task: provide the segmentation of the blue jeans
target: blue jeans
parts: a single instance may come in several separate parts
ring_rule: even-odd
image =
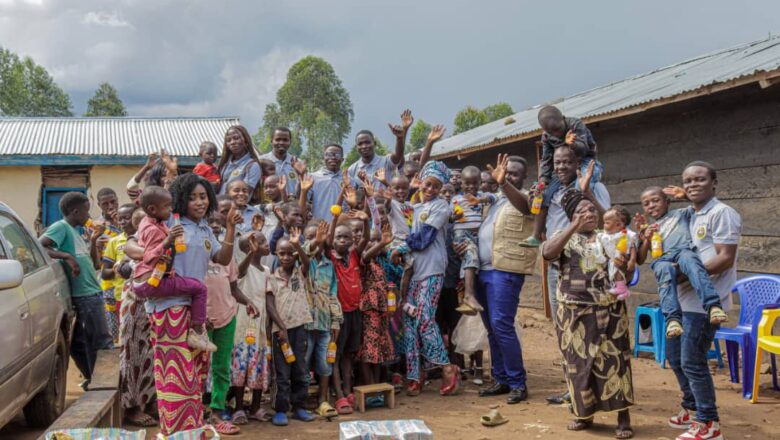
[[[332,372],[332,364],[327,362],[327,354],[328,348],[331,338],[331,331],[308,330],[308,343],[305,362],[309,369],[314,370],[318,376],[331,376]]]
[[[90,380],[95,364],[98,350],[113,348],[113,339],[108,328],[105,312],[105,304],[101,294],[79,297],[70,297],[76,313],[76,321],[71,342],[70,353],[78,369],[86,380]]]
[[[715,305],[720,306],[720,298],[701,260],[692,249],[672,249],[667,251],[659,258],[654,261],[651,266],[657,281],[661,308],[666,320],[676,320],[681,323],[682,312],[677,293],[677,278],[678,270],[686,276],[702,302],[705,311],[709,311],[709,308]],[[673,266],[676,262],[677,267]]]
[[[580,170],[583,176],[587,171],[587,169],[591,161],[595,161],[594,172],[590,182],[590,186],[592,189],[594,184],[601,181],[603,170],[603,165],[592,157],[587,157],[582,159],[580,166]],[[549,206],[551,200],[554,194],[559,190],[561,183],[556,173],[553,172],[550,182],[546,187],[543,197],[543,206]]]
[[[525,388],[527,377],[523,362],[522,351],[514,325],[520,296],[520,292],[524,282],[524,275],[496,270],[480,271],[477,281],[476,299],[484,309],[481,316],[487,330],[489,343],[493,376],[499,384],[508,385],[512,388]]]
[[[707,353],[712,344],[718,326],[710,324],[707,314],[687,312],[682,312],[682,325],[685,331],[680,337],[666,339],[666,355],[678,381],[680,388],[683,393],[682,407],[691,411],[695,411],[697,420],[703,423],[719,419],[717,410],[715,389],[708,365]]]

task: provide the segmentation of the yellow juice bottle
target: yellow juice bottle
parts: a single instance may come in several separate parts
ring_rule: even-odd
[[[543,195],[545,186],[543,182],[539,182],[537,186],[537,193],[533,199],[530,209],[531,214],[539,214],[542,205],[543,199]]]
[[[397,299],[396,288],[395,284],[391,282],[392,283],[388,283],[387,302],[387,310],[392,313],[397,310]]]
[[[331,363],[335,363],[337,347],[336,342],[331,341],[328,346],[327,355],[327,362],[333,364]]]
[[[187,249],[187,245],[185,241],[185,237],[183,235],[176,238],[174,245],[176,253],[184,253]],[[180,225],[180,218],[179,214],[173,214],[174,220],[174,225]]]
[[[286,364],[287,363],[292,363],[296,361],[296,357],[291,348],[287,342],[283,342],[281,345],[281,350],[284,356]]]
[[[658,231],[657,224],[653,226],[655,229],[652,235],[651,240],[651,256],[655,259],[660,258],[663,254],[663,250],[662,237]]]

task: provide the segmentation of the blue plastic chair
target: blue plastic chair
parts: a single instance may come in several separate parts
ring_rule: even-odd
[[[765,307],[780,304],[780,278],[771,276],[761,275],[740,279],[731,290],[739,293],[740,301],[740,315],[738,325],[734,328],[721,328],[715,333],[717,338],[725,341],[732,383],[739,383],[739,361],[740,349],[742,353],[742,366],[743,372],[742,383],[743,399],[750,399],[752,395],[752,388],[756,341],[757,336],[755,326],[759,322],[762,311]],[[777,378],[773,377],[775,386],[777,386]],[[773,356],[771,365],[775,366],[775,361]]]
[[[661,362],[661,357],[664,355],[663,350],[663,339],[665,339],[661,331],[663,318],[659,304],[656,302],[643,304],[638,306],[635,312],[635,334],[634,357],[638,357],[640,352],[653,352],[656,362]],[[639,344],[640,324],[640,316],[647,316],[651,322],[651,326],[652,342]]]

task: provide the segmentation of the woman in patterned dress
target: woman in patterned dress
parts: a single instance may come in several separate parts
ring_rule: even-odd
[[[577,431],[591,428],[596,412],[618,412],[616,438],[625,439],[633,436],[628,409],[634,401],[630,360],[631,354],[626,304],[608,291],[608,258],[596,235],[599,218],[595,205],[579,191],[572,190],[564,194],[562,204],[571,223],[567,228],[557,233],[542,246],[543,257],[559,267],[559,279],[557,297],[559,303],[555,321],[559,343],[564,359],[565,378],[571,397],[571,408],[575,418],[568,426],[569,430]],[[625,261],[615,260],[618,266],[625,270]]]

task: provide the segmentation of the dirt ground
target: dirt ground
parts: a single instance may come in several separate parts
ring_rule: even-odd
[[[337,439],[339,421],[418,418],[424,420],[437,439],[485,440],[519,438],[542,439],[546,438],[589,439],[614,437],[615,415],[601,414],[596,417],[596,424],[591,431],[575,433],[565,431],[570,414],[565,406],[550,406],[545,403],[544,396],[563,390],[564,385],[557,360],[559,353],[551,324],[546,321],[537,309],[520,309],[519,318],[524,325],[522,337],[524,359],[528,373],[529,401],[514,405],[507,405],[502,397],[479,398],[478,387],[470,383],[462,395],[451,397],[438,396],[438,381],[434,381],[418,398],[411,398],[402,393],[397,396],[396,409],[369,409],[366,413],[343,416],[336,422],[319,421],[304,423],[292,420],[290,426],[283,428],[274,427],[269,423],[252,423],[243,427],[239,438],[258,438],[300,440],[309,439]],[[741,398],[741,384],[730,384],[727,366],[714,374],[724,435],[729,439],[780,439],[780,393],[772,389],[770,376],[762,374],[762,386],[759,404],[753,405]],[[631,411],[636,439],[673,439],[681,432],[667,426],[667,418],[679,410],[679,393],[673,373],[647,357],[632,361],[637,404]],[[33,440],[42,432],[26,428],[23,419],[18,419],[0,431],[0,439]],[[487,428],[479,424],[480,416],[496,405],[509,422],[499,427]],[[78,375],[72,366],[69,371],[69,401],[79,396]],[[146,436],[151,439],[156,430],[149,430]]]

